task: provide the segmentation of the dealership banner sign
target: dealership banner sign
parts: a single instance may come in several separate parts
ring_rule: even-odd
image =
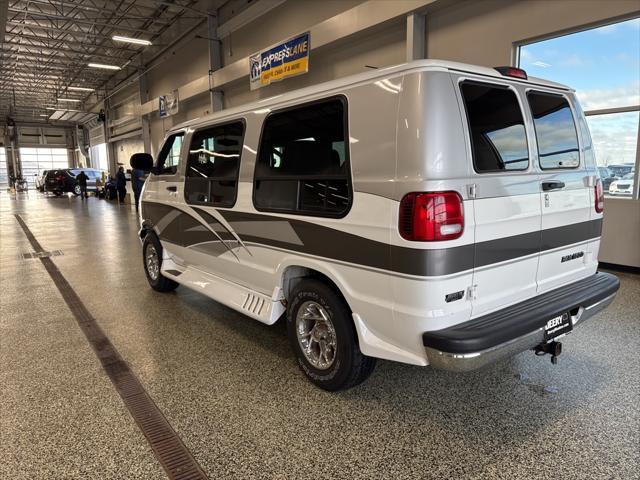
[[[268,85],[271,83],[308,72],[309,64],[310,36],[310,32],[305,32],[255,54],[250,56],[250,86],[252,90]]]
[[[178,90],[174,90],[171,94],[163,95],[159,97],[159,113],[160,117],[167,117],[171,115],[175,115],[178,111],[179,105],[178,94]]]

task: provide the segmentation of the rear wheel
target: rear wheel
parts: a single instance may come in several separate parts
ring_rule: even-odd
[[[151,233],[146,235],[143,244],[143,260],[145,273],[150,286],[155,290],[161,292],[167,292],[176,290],[178,283],[163,276],[161,272],[162,258],[162,254],[163,250],[160,242],[155,234]]]
[[[79,196],[82,192],[80,185],[76,184],[73,189],[73,193],[77,196]]]
[[[287,328],[289,339],[300,367],[310,381],[322,389],[333,391],[347,389],[359,384],[369,377],[375,367],[376,359],[362,354],[357,343],[357,335],[351,317],[351,312],[342,298],[330,286],[316,279],[308,279],[300,282],[292,293],[287,314]]]

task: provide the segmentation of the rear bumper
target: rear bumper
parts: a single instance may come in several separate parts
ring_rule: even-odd
[[[443,330],[427,332],[423,334],[423,341],[430,366],[451,371],[468,371],[477,369],[498,360],[535,347],[545,341],[544,326],[548,320],[565,312],[570,312],[571,321],[574,328],[604,309],[613,301],[619,287],[619,280],[614,275],[599,272],[590,277],[548,292],[498,311]]]

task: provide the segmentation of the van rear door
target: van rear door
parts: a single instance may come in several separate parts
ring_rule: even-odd
[[[537,161],[541,170],[540,179],[540,199],[542,215],[541,242],[541,252],[537,276],[538,294],[581,279],[593,272],[588,253],[588,240],[594,236],[594,224],[591,220],[592,206],[590,191],[593,187],[593,178],[587,168],[580,152],[580,143],[578,138],[576,116],[566,95],[554,92],[528,90],[527,99],[533,120],[537,150]]]
[[[474,272],[470,296],[473,317],[516,303],[536,295],[537,289],[536,279],[540,249],[541,208],[539,198],[539,175],[530,158],[530,149],[523,111],[523,91],[506,81],[480,81],[464,79],[460,83],[460,91],[467,119],[470,151],[475,173],[472,186],[475,190],[474,204],[475,236]]]

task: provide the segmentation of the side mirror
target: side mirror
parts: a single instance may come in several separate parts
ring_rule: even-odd
[[[130,163],[133,168],[138,169],[145,171],[151,171],[153,168],[153,158],[151,154],[145,153],[134,153],[130,158]]]

